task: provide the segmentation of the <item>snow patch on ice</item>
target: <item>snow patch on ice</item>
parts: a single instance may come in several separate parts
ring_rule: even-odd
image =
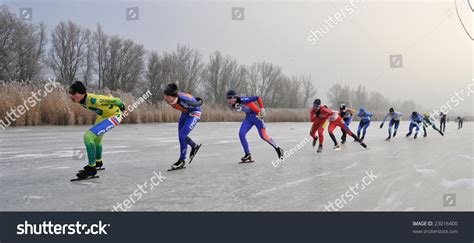
[[[344,168],[344,170],[347,170],[352,168],[356,166],[358,164],[356,163],[352,163],[352,164]]]
[[[53,167],[52,169],[60,170],[61,169],[68,169],[72,167],[67,166],[63,166],[61,167]]]
[[[238,142],[235,140],[223,140],[216,143],[217,144],[223,144],[234,143]]]
[[[474,189],[474,178],[464,178],[462,179],[454,180],[452,181],[445,179],[441,182],[441,185],[447,188],[466,187],[472,189]]]

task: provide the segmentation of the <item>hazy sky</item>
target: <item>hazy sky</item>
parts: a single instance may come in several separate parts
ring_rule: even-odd
[[[50,29],[60,21],[69,19],[85,27],[95,28],[96,23],[101,23],[106,32],[130,38],[144,45],[148,50],[171,51],[179,44],[185,44],[198,49],[206,60],[211,52],[218,50],[237,59],[239,63],[248,64],[258,61],[267,61],[280,65],[286,74],[310,74],[318,90],[318,95],[325,99],[327,88],[336,82],[350,84],[354,87],[361,83],[371,90],[377,90],[390,99],[411,99],[428,108],[438,107],[446,103],[452,96],[472,83],[474,58],[472,54],[473,42],[465,32],[457,16],[453,1],[361,1],[356,2],[342,1],[319,1],[305,2],[283,1],[222,2],[199,1],[65,1],[56,0],[36,1],[1,0],[16,14],[22,7],[33,8],[33,22],[44,21]],[[472,33],[472,13],[466,1],[457,0],[459,12],[468,30]],[[455,109],[460,112],[472,112],[474,108],[472,94]],[[390,68],[389,55],[403,54],[403,68]],[[139,20],[126,21],[126,7],[139,7]],[[232,20],[232,7],[244,7],[245,20]],[[308,39],[310,31],[321,30],[325,32],[313,45]],[[329,15],[333,18],[332,27],[327,24]],[[346,16],[338,16],[339,20],[335,19],[336,11]]]

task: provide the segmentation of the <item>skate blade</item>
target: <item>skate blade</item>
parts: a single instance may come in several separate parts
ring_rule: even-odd
[[[240,161],[239,164],[246,164],[256,162],[252,160],[250,161],[245,161],[247,162]]]
[[[106,169],[103,167],[99,167],[101,168],[96,168],[97,171],[101,171]],[[77,172],[82,172],[85,170],[80,170]]]
[[[195,156],[190,157],[190,162],[189,160],[188,164],[192,164],[190,163],[192,162],[194,158],[197,154],[199,150],[202,145],[203,144],[199,144],[198,146],[197,144],[197,149],[194,155]]]
[[[178,168],[173,168],[166,170],[169,171],[173,171],[177,170],[186,169],[186,167],[182,167]]]
[[[86,180],[99,178],[99,176],[95,175],[96,176],[92,176],[84,178],[79,178],[71,179],[70,181],[72,182]]]

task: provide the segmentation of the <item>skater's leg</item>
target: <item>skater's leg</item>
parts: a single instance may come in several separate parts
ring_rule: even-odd
[[[344,130],[345,130],[348,135],[354,138],[355,141],[360,142],[360,141],[359,137],[354,134],[349,128],[346,123],[339,121],[341,120],[337,120],[336,119],[335,124],[340,127]]]
[[[398,120],[396,121],[394,121],[394,130],[393,137],[395,137],[397,133],[397,131],[399,127],[400,121]]]
[[[275,149],[278,147],[272,138],[267,134],[265,125],[263,121],[257,118],[254,119],[254,123],[257,128],[260,138],[267,142],[269,144]]]
[[[410,136],[412,134],[414,127],[415,129],[415,124],[414,123],[410,123],[408,132],[406,136]]]
[[[318,137],[316,136],[316,132],[319,131],[319,128],[322,128],[322,124],[318,122],[313,122],[313,123],[310,130],[310,135],[313,139],[317,139]]]
[[[94,139],[95,147],[95,158],[96,162],[102,162],[102,144],[103,134],[99,136],[98,136]]]
[[[239,137],[241,142],[241,144],[244,150],[245,154],[249,154],[250,152],[247,140],[246,139],[246,135],[250,129],[251,129],[254,124],[247,118],[242,122],[239,133]]]
[[[370,121],[366,122],[365,123],[363,126],[363,128],[362,135],[363,133],[362,137],[365,138],[366,133],[367,129],[370,125]]]
[[[358,126],[357,133],[357,137],[360,137],[360,134],[362,130],[364,127],[365,123],[364,123],[361,121]]]
[[[184,124],[179,131],[180,152],[180,160],[186,160],[187,146],[190,141],[194,143],[188,136],[200,119],[198,116],[186,115],[185,121]]]
[[[388,128],[388,136],[389,134],[388,138],[391,138],[392,136],[392,128],[394,125],[394,120],[390,120]]]
[[[97,117],[96,124],[84,134],[84,142],[86,147],[88,158],[88,162],[90,166],[96,166],[96,160],[101,160],[102,154],[102,138],[105,133],[113,128],[118,125],[120,121],[114,118],[112,123],[109,119],[105,119],[101,117]]]
[[[324,141],[324,130],[322,126],[318,129],[319,140],[319,144],[322,145]]]
[[[347,135],[345,131],[341,128],[342,135],[341,138],[342,141],[346,141],[346,139]]]
[[[444,133],[439,129],[434,125],[436,124],[432,124],[432,128],[443,136],[444,136]]]
[[[87,130],[84,135],[84,145],[85,143],[87,153],[88,161],[89,166],[95,166],[96,162],[96,149],[95,140],[97,137],[96,135],[89,130]]]
[[[335,147],[336,145],[337,147],[338,143],[333,133],[334,129],[336,128],[336,124],[335,121],[333,121],[329,123],[328,132],[334,144]]]

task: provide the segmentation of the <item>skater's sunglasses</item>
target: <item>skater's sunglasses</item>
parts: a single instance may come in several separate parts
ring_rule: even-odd
[[[228,101],[230,99],[234,99],[238,97],[236,96],[227,96]]]

